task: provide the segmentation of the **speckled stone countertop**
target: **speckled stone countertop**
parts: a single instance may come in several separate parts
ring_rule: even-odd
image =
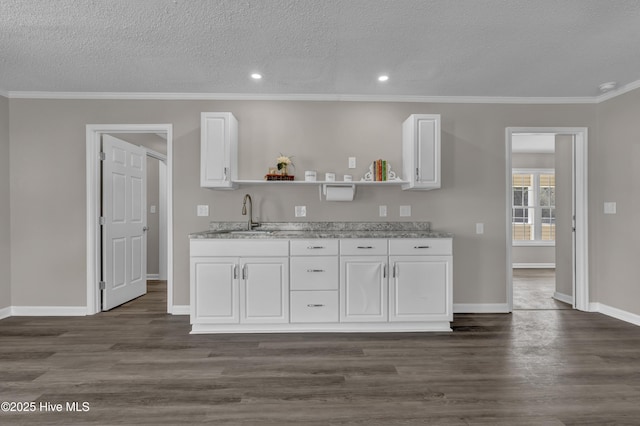
[[[278,238],[282,239],[345,238],[452,238],[452,234],[448,233],[431,231],[429,222],[266,222],[252,231],[247,231],[247,222],[212,222],[208,231],[190,234],[190,239],[271,239]]]

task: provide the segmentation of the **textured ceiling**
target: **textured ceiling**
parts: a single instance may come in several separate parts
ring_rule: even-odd
[[[598,85],[611,80],[627,86],[640,80],[640,0],[455,0],[162,0],[0,0],[0,90],[4,93],[31,91],[68,92],[120,92],[357,95],[390,96],[589,97],[599,96]],[[252,81],[248,75],[257,70],[265,75],[262,81]],[[375,77],[384,72],[390,75],[390,81],[380,84]]]

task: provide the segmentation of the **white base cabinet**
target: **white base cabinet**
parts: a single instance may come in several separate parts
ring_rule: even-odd
[[[451,331],[450,323],[453,319],[452,306],[452,242],[450,238],[420,239],[269,240],[191,239],[191,313],[192,333],[306,332]]]

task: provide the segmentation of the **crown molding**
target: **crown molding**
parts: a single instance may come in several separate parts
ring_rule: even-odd
[[[640,80],[638,80],[627,84],[609,92],[603,94],[597,97],[597,103],[599,103],[612,99],[616,97],[634,90],[640,88]]]
[[[436,103],[487,104],[597,104],[633,90],[640,88],[640,79],[602,95],[590,97],[502,97],[480,96],[441,96],[379,95],[320,94],[269,94],[247,93],[162,93],[140,92],[57,92],[35,91],[12,91],[4,92],[0,91],[0,95],[13,99],[44,99],[67,100],[197,100],[220,101],[329,101],[362,102]]]

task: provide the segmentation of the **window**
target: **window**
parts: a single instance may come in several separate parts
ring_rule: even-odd
[[[512,217],[513,241],[515,245],[553,245],[555,241],[555,172],[551,169],[540,170],[536,169],[514,169],[512,173]]]

